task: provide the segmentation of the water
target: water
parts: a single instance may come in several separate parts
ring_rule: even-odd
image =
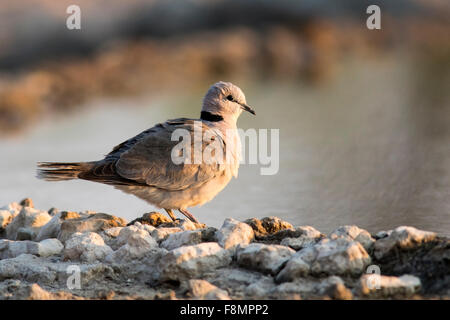
[[[398,58],[387,58],[374,62],[354,62],[346,64],[334,80],[319,87],[309,87],[293,82],[239,83],[245,90],[248,102],[257,110],[257,117],[246,114],[242,115],[238,125],[243,128],[280,128],[280,169],[278,174],[271,176],[259,175],[260,165],[242,165],[238,179],[233,181],[212,201],[201,207],[192,208],[191,212],[202,222],[219,227],[226,216],[238,219],[276,215],[296,225],[311,225],[324,232],[329,232],[340,225],[355,224],[372,232],[390,229],[400,225],[410,225],[450,236],[450,112],[448,93],[440,91],[436,93],[418,92],[421,77],[412,63],[406,61],[399,64]],[[83,181],[73,181],[54,183],[37,180],[35,176],[35,162],[40,161],[78,161],[99,159],[117,144],[158,122],[179,116],[196,117],[203,91],[165,96],[93,101],[87,110],[68,117],[47,120],[19,137],[0,141],[0,205],[31,196],[37,208],[55,207],[66,210],[92,210],[114,214],[131,220],[155,208],[136,198],[104,185]]]

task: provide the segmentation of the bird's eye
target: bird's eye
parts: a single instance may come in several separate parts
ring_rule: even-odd
[[[233,101],[233,96],[232,95],[228,95],[226,98],[227,100],[232,101]]]

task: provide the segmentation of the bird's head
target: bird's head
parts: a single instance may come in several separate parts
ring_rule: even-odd
[[[210,87],[203,100],[202,113],[202,119],[206,120],[211,119],[210,121],[219,121],[224,120],[228,122],[235,123],[240,115],[244,110],[249,112],[255,115],[255,111],[247,105],[245,96],[241,89],[230,82],[220,82],[216,83]]]

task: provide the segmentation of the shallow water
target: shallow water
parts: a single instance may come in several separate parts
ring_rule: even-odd
[[[276,215],[296,225],[311,225],[325,233],[340,225],[355,224],[372,232],[389,229],[402,225],[409,225],[450,235],[450,113],[448,94],[444,99],[418,91],[418,80],[421,76],[407,60],[399,66],[398,59],[385,59],[377,62],[354,62],[347,64],[331,82],[318,87],[308,87],[294,82],[260,83],[255,84],[236,82],[245,89],[248,101],[257,111],[256,117],[246,114],[242,115],[238,125],[243,128],[280,128],[280,169],[277,175],[263,176],[259,174],[260,165],[242,165],[237,180],[233,180],[213,201],[190,211],[202,222],[219,227],[226,216],[238,219]],[[155,208],[130,195],[124,194],[109,186],[83,181],[73,181],[53,183],[36,180],[34,164],[38,161],[78,161],[99,159],[117,144],[158,122],[179,116],[198,117],[200,99],[202,91],[166,96],[94,101],[83,111],[66,118],[49,119],[19,137],[0,141],[0,205],[30,196],[38,208],[56,207],[67,210],[92,210],[114,214],[131,220]]]

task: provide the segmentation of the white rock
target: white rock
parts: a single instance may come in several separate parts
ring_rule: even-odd
[[[224,222],[221,228],[217,231],[216,236],[220,245],[226,249],[236,248],[236,246],[249,244],[255,237],[253,229],[247,224],[236,220],[231,218],[227,218]]]
[[[148,232],[150,235],[156,228],[154,226],[146,224],[142,224],[139,222],[135,222],[133,225],[139,228],[140,229],[141,229]]]
[[[38,255],[42,257],[45,257],[60,254],[64,248],[63,244],[57,239],[53,238],[54,239],[47,239],[43,240],[38,243]]]
[[[51,220],[51,216],[45,211],[41,211],[30,207],[23,207],[19,214],[13,219],[11,223],[7,225],[6,230],[6,235],[8,239],[12,240],[16,240],[18,232],[20,228],[24,228],[29,229],[33,236],[32,240],[35,238],[41,227]]]
[[[329,275],[360,275],[370,263],[371,259],[365,250],[359,242],[354,241],[343,238],[339,238],[335,240],[323,239],[318,243],[310,247],[305,248],[297,252],[287,263],[285,267],[281,270],[276,279],[279,282],[293,281],[295,279],[309,274],[316,275],[326,274]]]
[[[193,299],[200,300],[231,300],[227,292],[213,285],[207,281],[203,280],[196,279],[192,279],[188,281],[188,288],[189,292]]]
[[[184,231],[176,233],[171,234],[161,243],[161,247],[170,250],[183,246],[200,244],[202,241],[202,232],[198,230],[193,231],[187,230],[189,231]]]
[[[115,246],[119,247],[123,245],[128,244],[131,246],[140,247],[148,247],[146,246],[154,247],[158,245],[156,241],[152,238],[148,232],[144,229],[134,225],[132,225],[127,227],[123,227],[120,231],[116,239]]]
[[[111,262],[116,262],[120,263],[129,261],[133,259],[138,259],[143,257],[149,252],[157,248],[158,248],[158,244],[148,233],[145,228],[141,228],[135,225],[133,225],[126,227],[122,228],[113,245],[113,249],[119,247],[115,252],[111,254],[107,257],[106,261]]]
[[[151,234],[152,237],[158,242],[160,242],[167,238],[169,235],[177,232],[181,232],[184,230],[178,227],[172,227],[164,228],[166,227],[162,227],[160,228],[156,228]]]
[[[242,267],[274,275],[279,271],[283,264],[291,258],[296,253],[293,249],[280,245],[269,245],[257,243],[247,245],[238,247],[236,252],[237,262]]]
[[[349,238],[358,242],[362,244],[362,245],[366,250],[370,250],[375,243],[375,239],[373,239],[369,232],[354,225],[349,226],[340,226],[329,235],[329,239],[335,239],[345,237],[349,237]]]
[[[198,224],[192,222],[192,221],[185,219],[180,219],[182,220],[178,220],[177,226],[186,231],[191,231],[195,230],[200,229],[205,226]]]
[[[124,227],[112,227],[114,228],[107,229],[103,231],[104,234],[111,238],[117,238],[119,236],[120,232]]]
[[[101,261],[109,254],[113,252],[111,248],[105,244],[103,238],[96,233],[92,232],[81,233],[77,232],[72,235],[65,243],[64,256],[66,259],[75,260],[79,260],[89,262]]]
[[[105,259],[105,261],[111,263],[111,262],[122,263],[128,262],[145,257],[152,252],[156,252],[159,248],[151,246],[134,246],[127,244],[125,244],[115,251],[109,254]]]
[[[44,257],[61,253],[63,246],[57,239],[48,239],[41,242],[27,241],[0,240],[0,259],[7,259],[16,257],[22,254],[29,254],[36,255]]]
[[[411,275],[404,275],[400,277],[379,275],[375,274],[365,274],[360,278],[359,287],[360,293],[363,295],[373,297],[383,297],[383,298],[399,296],[408,297],[419,291],[421,287],[421,282],[419,278]]]
[[[395,229],[386,237],[377,241],[374,246],[374,253],[376,258],[380,259],[392,250],[396,248],[403,250],[411,249],[417,247],[426,242],[432,241],[436,238],[437,234],[433,232],[430,232],[419,230],[413,227],[401,226]]]
[[[170,251],[159,261],[158,268],[160,271],[160,280],[175,280],[199,278],[206,272],[211,272],[219,268],[226,266],[231,263],[231,256],[230,252],[220,247],[217,243],[211,242],[207,242],[191,246],[184,246]]]

